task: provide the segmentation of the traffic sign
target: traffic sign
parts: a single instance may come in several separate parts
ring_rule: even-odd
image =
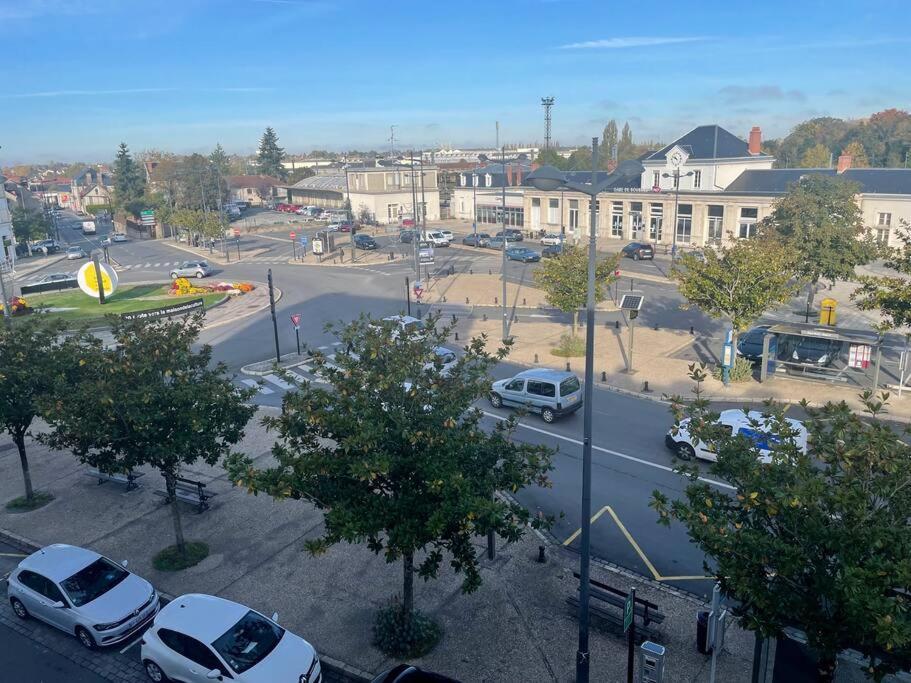
[[[631,592],[626,599],[624,609],[624,613],[623,632],[626,633],[632,624],[634,612],[634,596]]]
[[[290,231],[290,237],[293,241],[296,237],[296,233],[292,231],[291,233]]]
[[[154,210],[143,210],[140,212],[141,222],[144,225],[155,225],[155,214]]]
[[[300,244],[303,246],[307,246],[308,242],[308,240],[307,236],[301,234],[300,239]]]
[[[420,281],[416,281],[413,286],[413,290],[416,300],[420,301],[421,298],[424,291],[422,283]]]
[[[296,330],[299,329],[302,316],[300,313],[296,313],[290,315],[291,320],[293,325]]]

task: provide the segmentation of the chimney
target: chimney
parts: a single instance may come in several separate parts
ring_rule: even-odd
[[[852,155],[845,154],[841,154],[838,159],[837,166],[837,173],[840,174],[851,168],[853,158]]]
[[[506,184],[509,186],[512,186],[512,169],[511,165],[505,165]]]
[[[518,166],[516,170],[516,186],[521,186],[522,184],[522,167]]]
[[[762,136],[760,127],[754,126],[751,130],[749,136],[749,153],[752,155],[759,155],[761,152],[761,148]]]

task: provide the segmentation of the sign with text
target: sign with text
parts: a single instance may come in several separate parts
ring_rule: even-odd
[[[140,215],[141,217],[141,223],[144,225],[155,225],[155,214],[154,210],[143,210]]]
[[[121,318],[125,320],[143,320],[154,319],[189,313],[204,308],[204,300],[200,298],[185,302],[157,309],[121,314]]]
[[[322,239],[314,239],[312,243],[312,252],[317,255],[320,255],[324,253],[324,247]]]

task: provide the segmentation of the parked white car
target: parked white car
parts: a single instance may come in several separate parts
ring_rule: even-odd
[[[149,678],[156,683],[170,680],[200,683],[216,680],[229,680],[241,683],[321,683],[320,660],[310,643],[278,625],[276,613],[270,619],[243,605],[211,595],[188,594],[176,598],[161,610],[141,640],[141,660]]]
[[[547,233],[541,238],[540,243],[541,245],[552,246],[561,244],[561,237],[559,234],[551,233]]]
[[[422,235],[422,240],[430,243],[435,247],[449,247],[451,237],[448,239],[442,231],[428,231]]]
[[[19,619],[34,617],[76,637],[88,649],[120,643],[142,630],[159,610],[159,596],[149,582],[125,569],[126,561],[119,564],[91,550],[64,544],[53,544],[45,547],[26,557],[9,576],[7,593],[12,609]]]
[[[446,238],[449,243],[451,243],[454,239],[454,234],[449,230],[440,230],[439,232]]]
[[[761,462],[770,462],[772,449],[786,438],[790,438],[805,454],[807,449],[808,433],[804,425],[796,419],[786,418],[787,423],[797,434],[792,437],[784,437],[772,433],[773,425],[760,411],[750,411],[746,413],[739,409],[731,409],[720,412],[719,423],[728,427],[733,435],[742,435],[752,440],[758,448]],[[666,446],[675,452],[677,456],[684,460],[689,460],[695,457],[710,461],[717,461],[717,454],[710,445],[693,437],[688,430],[689,418],[684,418],[680,423],[675,435],[672,428],[665,437]]]

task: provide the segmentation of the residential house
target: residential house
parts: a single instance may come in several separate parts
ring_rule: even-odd
[[[282,184],[279,179],[264,175],[241,175],[227,177],[227,185],[229,193],[229,200],[246,202],[250,205],[262,206],[276,196],[275,189]]]

